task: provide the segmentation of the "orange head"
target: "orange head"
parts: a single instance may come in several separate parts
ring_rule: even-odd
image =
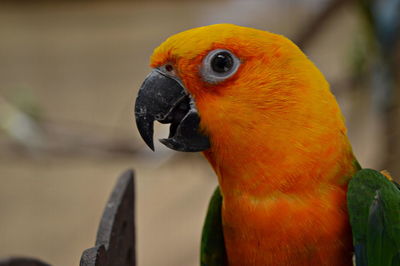
[[[318,180],[328,181],[334,179],[336,183],[345,182],[336,178],[350,171],[353,156],[346,135],[346,130],[340,110],[327,82],[322,74],[294,43],[282,36],[264,31],[228,24],[219,24],[192,29],[179,33],[169,38],[154,51],[151,60],[151,67],[160,69],[164,68],[180,81],[193,99],[200,118],[200,130],[209,138],[211,146],[204,153],[218,174],[223,192],[225,186],[255,192],[265,192],[271,190],[290,190],[307,186]]]

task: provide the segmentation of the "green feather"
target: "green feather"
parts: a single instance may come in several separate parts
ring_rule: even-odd
[[[354,177],[350,180],[347,194],[349,215],[353,234],[353,240],[356,251],[356,258],[357,266],[396,266],[400,264],[399,258],[400,246],[400,192],[396,184],[390,181],[383,175],[375,170],[368,169],[364,169],[357,172]]]
[[[223,198],[220,192],[219,187],[217,187],[213,194],[209,204],[207,214],[203,228],[201,243],[201,253],[200,258],[201,262],[201,266],[223,266],[227,265],[227,260],[223,233],[221,211]]]

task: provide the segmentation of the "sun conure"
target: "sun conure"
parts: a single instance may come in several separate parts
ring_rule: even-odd
[[[399,265],[400,233],[400,195],[397,185],[375,170],[361,169],[352,152],[341,111],[323,75],[295,44],[283,36],[259,30],[227,24],[219,24],[192,29],[170,37],[155,50],[151,58],[152,71],[139,90],[135,108],[137,126],[145,142],[153,149],[153,122],[171,123],[169,138],[159,140],[167,146],[178,151],[202,151],[218,176],[219,186],[212,197],[203,230],[200,259],[202,265],[214,266],[315,265],[352,266],[352,255],[356,256],[357,265],[380,266]]]

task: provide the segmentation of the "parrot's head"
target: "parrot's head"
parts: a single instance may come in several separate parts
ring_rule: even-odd
[[[169,38],[156,49],[151,58],[151,66],[153,70],[144,82],[139,92],[135,108],[137,126],[145,142],[153,149],[153,124],[155,120],[164,123],[171,123],[169,137],[160,141],[167,146],[178,151],[204,151],[214,165],[234,158],[239,160],[240,164],[256,159],[264,158],[269,160],[271,164],[278,161],[288,166],[292,163],[324,156],[330,156],[333,151],[332,145],[338,145],[346,131],[340,110],[323,75],[295,44],[283,36],[255,29],[228,24],[219,24],[192,29],[179,33]]]

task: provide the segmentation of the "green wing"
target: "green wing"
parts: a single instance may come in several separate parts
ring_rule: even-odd
[[[364,169],[357,172],[354,177],[350,180],[347,195],[349,215],[352,228],[354,246],[357,266],[400,266],[400,192],[397,184],[388,180],[386,177],[377,171],[369,169]]]
[[[222,224],[221,212],[222,204],[222,196],[220,192],[219,187],[217,187],[213,194],[209,204],[208,210],[203,229],[201,243],[201,248],[200,261],[201,266],[223,266],[227,265],[227,261],[224,240]]]

